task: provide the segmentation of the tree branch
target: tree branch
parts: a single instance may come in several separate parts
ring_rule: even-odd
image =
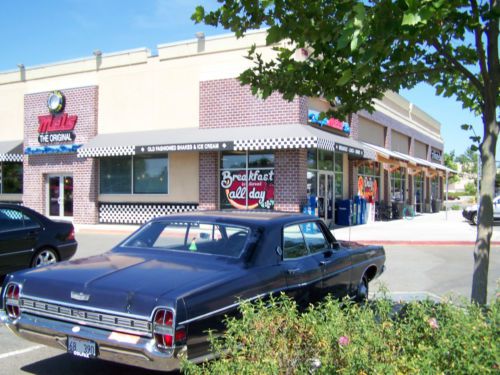
[[[472,10],[472,14],[475,22],[476,22],[476,26],[474,28],[474,32],[476,48],[478,52],[480,68],[483,79],[485,86],[489,80],[489,76],[488,69],[486,63],[486,56],[484,48],[481,39],[483,31],[481,27],[480,18],[478,8],[477,0],[470,0]]]
[[[433,39],[432,44],[440,54],[444,57],[460,72],[465,75],[478,90],[482,95],[484,88],[482,84],[477,77],[476,77],[466,68],[450,54],[444,49],[437,39]]]

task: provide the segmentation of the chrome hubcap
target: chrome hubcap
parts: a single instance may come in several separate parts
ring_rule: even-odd
[[[48,250],[43,250],[36,258],[35,263],[35,267],[38,267],[51,264],[56,263],[57,260],[55,255],[52,251]]]

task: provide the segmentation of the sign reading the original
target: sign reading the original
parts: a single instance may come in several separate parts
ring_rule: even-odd
[[[136,154],[164,153],[168,152],[191,151],[218,151],[229,150],[229,151],[234,149],[234,142],[203,142],[201,143],[195,143],[173,144],[156,145],[144,146],[136,146],[135,151]]]
[[[335,143],[335,151],[340,152],[359,157],[363,157],[364,155],[364,151],[365,150],[354,147],[338,143]]]
[[[432,149],[431,150],[431,159],[437,161],[441,162],[442,158],[442,152],[440,150]]]
[[[221,171],[220,184],[224,199],[233,207],[237,209],[254,209],[258,208],[269,209],[273,209],[274,205],[274,170],[262,170],[257,169],[253,170],[225,170]],[[222,205],[227,202],[221,202]]]
[[[75,140],[76,136],[73,131],[76,125],[78,118],[76,115],[69,115],[65,113],[60,113],[64,108],[65,100],[63,94],[58,91],[54,91],[49,96],[47,102],[47,106],[51,115],[46,115],[38,116],[39,125],[38,130],[39,135],[38,138],[39,143],[45,144],[58,143],[72,142]]]

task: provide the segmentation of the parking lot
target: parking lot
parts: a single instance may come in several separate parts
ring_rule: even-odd
[[[473,245],[419,245],[406,244],[385,246],[387,256],[386,271],[380,279],[370,285],[372,296],[382,284],[397,297],[408,293],[419,294],[425,293],[442,297],[453,294],[469,300],[472,280],[473,258]],[[145,370],[126,367],[118,364],[95,360],[88,360],[77,358],[55,349],[49,348],[19,339],[3,326],[0,326],[0,374],[76,374],[124,374],[128,373],[141,374],[153,373]],[[99,254],[109,249],[128,235],[127,231],[102,231],[80,230],[77,235],[79,246],[76,258]],[[496,291],[496,280],[500,279],[500,246],[496,245],[491,248],[489,279],[489,299],[494,298]],[[500,232],[500,226],[494,229],[496,237]],[[467,225],[465,222],[456,225]]]

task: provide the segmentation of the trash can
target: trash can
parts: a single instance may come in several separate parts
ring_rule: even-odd
[[[392,219],[400,219],[402,218],[403,204],[402,202],[393,202],[392,205]]]
[[[338,225],[345,226],[349,226],[351,225],[351,221],[352,207],[353,205],[351,200],[341,200],[337,201],[337,207],[336,224]]]

